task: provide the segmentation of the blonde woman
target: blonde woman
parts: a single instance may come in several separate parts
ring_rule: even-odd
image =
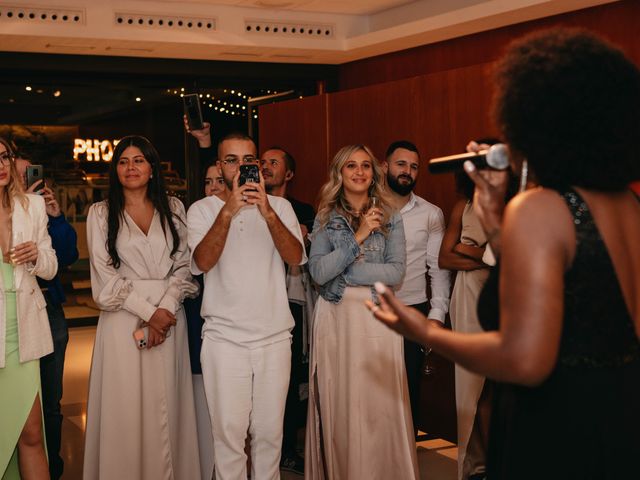
[[[36,280],[36,276],[49,280],[55,276],[57,269],[57,261],[47,230],[47,219],[44,200],[38,195],[28,195],[23,192],[15,165],[15,157],[9,144],[0,138],[0,268],[0,393],[0,478],[44,479],[50,477],[45,453],[39,390],[40,386],[39,359],[52,351],[53,347],[45,301]]]
[[[363,302],[374,298],[372,284],[382,277],[390,285],[400,284],[405,270],[405,240],[401,217],[393,211],[388,194],[380,183],[383,173],[372,152],[365,145],[351,145],[340,149],[331,163],[328,182],[321,189],[318,213],[313,230],[309,267],[312,278],[320,287],[320,298],[315,309],[310,367],[310,395],[306,449],[305,476],[309,479],[355,479],[418,478],[416,455],[406,376],[404,367],[402,338],[373,321]]]

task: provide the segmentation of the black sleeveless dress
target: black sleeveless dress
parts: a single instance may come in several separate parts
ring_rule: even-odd
[[[558,362],[550,376],[539,386],[533,388],[501,383],[496,384],[491,423],[487,470],[489,480],[508,479],[640,479],[640,345],[610,257],[586,204],[574,190],[562,193],[573,216],[577,241],[574,262],[565,274],[564,315]],[[478,301],[478,317],[485,330],[498,329],[499,311],[498,282],[499,268],[494,268]]]

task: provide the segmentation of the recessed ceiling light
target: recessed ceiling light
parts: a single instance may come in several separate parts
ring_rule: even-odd
[[[27,91],[32,91],[32,87],[30,86],[26,86],[25,89]]]
[[[142,98],[141,100],[141,97],[136,97],[135,100],[137,102],[141,102]]]
[[[60,90],[56,90],[53,94],[54,97],[59,97],[61,96],[61,92]]]

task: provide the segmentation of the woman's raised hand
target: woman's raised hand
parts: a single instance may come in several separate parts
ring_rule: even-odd
[[[360,217],[360,225],[355,235],[356,239],[359,244],[363,243],[372,232],[380,229],[382,225],[383,213],[381,209],[375,207],[368,210],[365,214]]]

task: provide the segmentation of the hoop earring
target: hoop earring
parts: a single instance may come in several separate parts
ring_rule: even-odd
[[[153,174],[151,173],[149,177],[149,179],[152,179],[153,178]]]

